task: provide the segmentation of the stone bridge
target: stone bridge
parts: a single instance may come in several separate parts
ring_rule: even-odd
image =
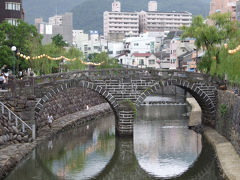
[[[22,87],[27,88],[38,99],[33,117],[35,124],[39,118],[41,118],[40,114],[44,111],[44,104],[56,97],[65,92],[67,97],[67,90],[73,88],[85,88],[100,94],[110,105],[116,116],[116,133],[121,136],[133,136],[133,122],[135,109],[143,102],[146,97],[165,86],[177,86],[183,89],[194,97],[202,108],[202,120],[203,124],[214,127],[215,125],[216,99],[216,94],[218,86],[218,82],[213,80],[210,76],[203,74],[186,72],[171,70],[139,69],[105,69],[103,70],[75,71],[71,72],[54,74],[29,78],[21,81],[16,80],[11,84],[16,84],[20,83]],[[20,90],[13,86],[12,88],[15,93],[22,93]]]

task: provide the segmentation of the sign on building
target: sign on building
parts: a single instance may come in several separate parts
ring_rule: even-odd
[[[40,34],[44,34],[44,24],[40,24],[39,31]]]
[[[151,53],[154,53],[155,52],[154,48],[155,50],[154,42],[152,42],[151,41],[150,46]]]
[[[52,32],[52,25],[46,25],[46,34],[50,34],[51,36]]]

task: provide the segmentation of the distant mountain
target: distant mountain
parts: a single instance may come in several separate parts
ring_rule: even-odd
[[[42,17],[44,20],[48,20],[48,18],[54,15],[56,15],[56,13],[61,14],[65,12],[70,11],[76,6],[80,4],[84,1],[87,1],[85,0],[23,0],[23,6],[25,13],[25,21],[32,24],[33,22],[34,24],[34,19],[38,17]]]
[[[73,8],[72,13],[73,11],[73,23],[74,29],[83,29],[87,32],[90,30],[98,30],[101,34],[103,31],[103,11],[111,11],[111,4],[114,0],[88,0],[83,2],[77,6]],[[204,16],[208,15],[210,3],[210,0],[158,0],[158,10],[163,12],[172,11],[186,11],[190,12],[194,15],[200,14]],[[120,0],[122,8],[122,11],[136,11],[147,10],[148,0]]]

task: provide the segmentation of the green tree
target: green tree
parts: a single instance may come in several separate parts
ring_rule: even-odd
[[[98,53],[90,54],[88,57],[91,62],[98,63],[102,63],[103,61],[103,64],[97,67],[100,69],[111,68],[118,68],[121,66],[119,65],[117,60],[113,58],[110,58],[106,52],[101,52],[103,53]]]
[[[1,43],[0,51],[1,65],[4,64],[8,65],[9,68],[12,68],[12,62],[13,62],[12,57],[11,46],[16,46],[18,51],[22,53],[27,55],[31,55],[33,43],[34,44],[38,46],[41,46],[41,38],[42,38],[38,33],[36,27],[32,25],[30,25],[20,20],[19,19],[17,27],[6,22],[1,23],[0,26],[0,45]],[[29,67],[28,61],[22,60],[24,59],[18,59],[21,61],[17,62],[17,67],[20,69],[25,69]]]
[[[210,73],[211,67],[212,64],[214,60],[216,60],[215,65],[216,65],[215,70],[216,73],[218,73],[218,66],[220,62],[220,57],[219,57],[221,49],[223,48],[223,44],[230,38],[234,35],[235,32],[234,25],[230,18],[230,14],[226,13],[225,14],[217,13],[210,16],[209,17],[210,23],[206,24],[202,16],[198,16],[194,17],[192,24],[190,27],[183,27],[184,32],[182,36],[182,38],[190,37],[195,38],[195,44],[198,49],[203,49],[205,52],[205,56],[204,54],[203,61],[198,65],[199,70],[204,71],[202,72]]]
[[[58,61],[48,60],[50,59],[46,58],[47,57],[36,60],[30,60],[30,65],[32,69],[33,67],[34,72],[38,74],[39,75],[43,74],[47,74],[59,72],[59,65],[60,61]],[[65,50],[59,47],[58,47],[54,44],[48,44],[42,46],[40,51],[36,54],[34,55],[37,56],[43,54],[45,54],[51,57],[58,57],[64,55],[63,53],[65,53]]]
[[[56,35],[53,37],[52,36],[52,40],[53,44],[54,44],[58,47],[64,48],[62,47],[67,47],[68,45],[64,40],[62,35],[58,34]]]
[[[66,52],[66,57],[67,57],[71,59],[77,58],[75,59],[77,60],[66,62],[65,63],[65,69],[70,70],[83,70],[85,69],[85,65],[80,61],[83,60],[83,56],[84,57],[82,52],[79,49],[72,47]]]

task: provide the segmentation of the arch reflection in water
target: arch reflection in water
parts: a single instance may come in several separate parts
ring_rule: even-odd
[[[19,165],[6,179],[9,180],[28,180],[32,179],[47,180],[55,180],[64,179],[68,180],[77,179],[118,180],[139,180],[162,179],[162,176],[173,176],[180,172],[181,176],[170,178],[181,180],[199,179],[208,180],[219,180],[218,172],[216,172],[216,163],[213,151],[208,144],[204,144],[200,154],[201,141],[199,136],[199,143],[195,144],[198,140],[189,140],[189,134],[179,136],[175,133],[181,133],[189,131],[180,121],[187,121],[181,115],[182,112],[186,113],[185,109],[180,110],[178,105],[176,109],[172,106],[166,109],[163,107],[152,107],[145,107],[138,112],[137,120],[134,129],[134,140],[131,138],[115,138],[114,131],[114,116],[109,116],[91,123],[83,127],[60,134],[58,138],[55,138],[36,149],[31,156]],[[168,169],[172,170],[174,166],[169,165],[176,163],[185,165],[183,169],[169,172]],[[165,165],[165,169],[166,173],[160,169]],[[200,152],[198,159],[193,163],[197,156]],[[160,125],[155,123],[160,122]]]
[[[201,151],[202,147],[201,140],[201,136],[193,131],[189,130],[187,126],[188,119],[182,115],[187,112],[186,106],[143,106],[138,112],[136,123],[134,127],[134,148],[136,156],[141,167],[151,174],[157,177],[171,177],[179,175],[186,171],[194,162],[197,158]]]
[[[43,180],[66,179],[77,180],[90,178],[95,175],[103,169],[107,164],[113,155],[115,148],[115,131],[114,116],[107,116],[83,127],[65,132],[60,134],[55,138],[46,143],[43,144],[34,151],[32,156],[30,156],[15,169],[5,180],[25,180],[36,179]]]

